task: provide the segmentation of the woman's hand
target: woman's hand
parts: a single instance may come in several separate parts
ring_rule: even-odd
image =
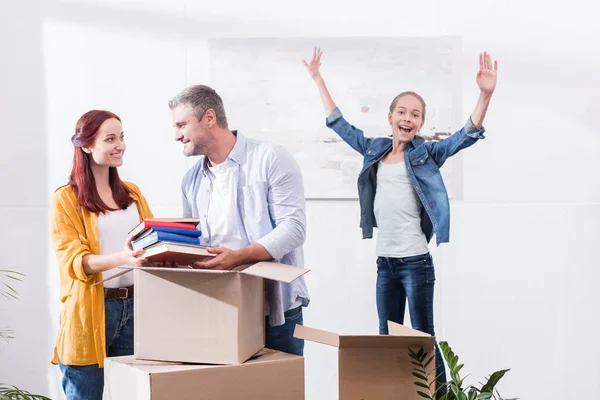
[[[143,257],[145,251],[142,249],[133,250],[132,245],[133,236],[129,235],[125,243],[124,248],[118,255],[120,261],[120,265],[129,264],[140,265],[146,261],[146,257]]]

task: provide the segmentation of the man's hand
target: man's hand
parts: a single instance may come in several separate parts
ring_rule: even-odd
[[[213,258],[207,261],[199,261],[194,263],[194,267],[205,269],[230,270],[239,265],[244,264],[241,256],[240,251],[232,250],[227,248],[221,247],[217,247],[215,248],[208,248],[207,251],[212,254],[217,254]]]

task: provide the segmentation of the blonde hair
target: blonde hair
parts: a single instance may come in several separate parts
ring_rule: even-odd
[[[389,112],[393,112],[393,111],[399,99],[405,96],[412,96],[419,100],[422,106],[422,120],[425,121],[426,111],[426,105],[424,99],[418,94],[412,91],[406,91],[397,95],[393,100],[390,106]]]

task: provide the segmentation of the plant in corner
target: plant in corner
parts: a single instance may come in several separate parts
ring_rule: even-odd
[[[25,274],[11,270],[0,270],[0,295],[8,299],[19,299],[18,293],[8,282],[21,281]],[[11,385],[0,383],[0,400],[52,400],[44,396],[33,394]],[[0,328],[0,339],[5,340],[13,339],[15,332],[7,327]]]
[[[429,367],[435,358],[435,354],[430,356],[422,348],[416,352],[410,348],[408,350],[410,359],[413,366],[413,371],[412,375],[418,380],[413,383],[417,388],[417,394],[421,397],[431,400],[519,400],[517,399],[503,399],[495,388],[498,382],[509,370],[507,369],[494,372],[487,378],[486,383],[479,387],[471,385],[464,387],[464,378],[459,374],[465,364],[459,364],[459,359],[447,342],[443,341],[438,344],[448,367],[451,380],[433,390],[436,384],[434,375],[435,370]]]

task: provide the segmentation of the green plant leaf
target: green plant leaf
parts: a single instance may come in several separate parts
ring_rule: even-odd
[[[500,394],[498,390],[496,388],[497,397],[498,395],[498,400],[520,400],[517,398],[504,399]]]
[[[457,386],[453,385],[451,385],[450,388],[455,397],[459,398],[458,397],[460,392],[461,392]]]
[[[445,383],[443,383],[437,386],[435,391],[434,392],[434,397],[435,397],[439,400],[446,397],[448,392],[450,392],[449,387],[449,383],[447,382]],[[446,392],[441,397],[440,394],[444,392]]]
[[[452,364],[454,369],[456,369],[458,364],[459,359],[458,355],[454,355],[453,359],[452,360]]]
[[[416,372],[412,372],[412,375],[422,380],[427,381],[427,378],[423,375]]]
[[[3,399],[10,400],[52,400],[44,396],[30,393],[13,386],[0,383],[0,399],[5,400]]]
[[[435,358],[435,355],[432,355],[425,363],[423,367],[424,369],[428,369],[427,368]]]
[[[504,369],[506,370],[500,370],[493,373],[491,375],[488,379],[485,385],[481,388],[481,392],[493,394],[494,388],[495,386],[498,382],[505,374],[505,373],[509,371],[509,369]]]
[[[0,275],[3,275],[12,279],[18,280],[21,281],[21,277],[25,277],[25,274],[17,271],[11,270],[2,269],[1,271],[0,269]]]
[[[408,350],[409,357],[414,359],[418,359],[417,355],[412,348],[409,347]]]
[[[414,385],[427,389],[431,388],[427,384],[417,381],[413,381]]]
[[[416,393],[420,396],[424,398],[426,398],[432,400],[433,400],[432,396],[421,391],[417,391]]]

